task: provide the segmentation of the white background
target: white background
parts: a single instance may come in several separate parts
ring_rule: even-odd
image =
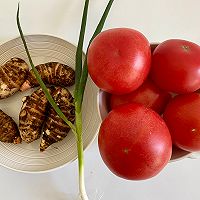
[[[93,196],[102,196],[102,200],[167,200],[171,199],[182,200],[199,200],[200,196],[199,182],[200,178],[200,159],[185,159],[177,162],[171,163],[157,176],[149,180],[136,182],[123,180],[111,174],[100,158],[97,146],[97,140],[86,150],[85,155],[86,170],[85,172],[87,191]],[[129,0],[115,0],[115,1],[104,29],[115,27],[128,27],[136,29],[140,31],[148,38],[150,42],[160,42],[169,38],[180,38],[190,40],[200,44],[200,1],[198,0]],[[72,200],[77,191],[77,161],[62,168],[52,172],[44,174],[27,174],[19,173],[0,167],[0,199],[7,200]],[[21,21],[23,28],[25,34],[50,34],[64,39],[75,44],[77,43],[83,5],[84,0],[21,0]],[[19,36],[15,21],[17,4],[18,0],[1,0],[0,9],[0,44]],[[87,30],[85,48],[93,31],[108,0],[91,0]]]

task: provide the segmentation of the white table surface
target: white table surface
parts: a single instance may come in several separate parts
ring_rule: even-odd
[[[168,164],[166,168],[157,176],[149,180],[136,182],[123,180],[111,174],[100,158],[97,145],[97,139],[93,144],[85,151],[85,170],[86,186],[89,193],[94,197],[96,192],[98,197],[102,196],[101,200],[167,200],[171,199],[182,200],[199,200],[200,196],[199,182],[200,178],[200,159],[186,159],[176,162]],[[159,42],[171,38],[178,38],[187,39],[200,44],[200,14],[199,10],[200,6],[200,1],[196,0],[153,0],[149,1],[145,0],[115,0],[114,4],[107,21],[105,25],[105,29],[116,27],[127,27],[134,28],[141,31],[148,38],[150,42]],[[0,199],[5,200],[72,200],[77,191],[77,162],[73,162],[60,169],[49,173],[41,174],[25,174],[16,172],[0,167]],[[83,5],[84,0],[21,0],[21,21],[23,28],[25,34],[50,34],[64,39],[75,44],[77,43]],[[1,0],[0,11],[0,44],[19,36],[15,21],[17,4],[18,0]],[[88,41],[93,31],[108,0],[92,0],[89,11],[89,20],[87,28],[85,48]]]

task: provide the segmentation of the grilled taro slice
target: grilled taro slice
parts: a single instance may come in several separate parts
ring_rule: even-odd
[[[18,144],[21,143],[21,139],[17,125],[13,119],[1,110],[0,111],[0,141],[2,142]]]
[[[36,68],[38,71],[43,81],[47,84],[58,86],[66,87],[71,86],[74,84],[75,80],[75,74],[74,70],[70,67],[66,65],[56,62],[48,62],[48,63],[37,65]],[[28,77],[24,84],[22,85],[21,90],[24,91],[32,87],[34,87],[39,86],[38,81],[37,81],[35,76],[33,70],[30,70],[28,74]]]
[[[27,63],[23,60],[19,58],[11,58],[10,60],[6,62],[3,66],[0,67],[0,99],[3,99],[8,97],[12,95],[18,91],[25,80],[26,80],[28,71],[28,67]]]
[[[66,137],[70,129],[70,127],[60,118],[52,107],[50,107],[48,114],[47,112],[48,117],[44,125],[41,143],[40,146],[40,151],[44,151],[46,149],[52,144],[62,140]],[[67,89],[59,87],[56,87],[54,91],[53,90],[52,95],[55,101],[58,105],[61,110],[65,115],[68,119],[70,121],[74,124],[75,118],[75,109],[72,95],[71,94]]]
[[[37,139],[41,136],[42,128],[45,119],[47,104],[48,106],[48,101],[46,98],[44,93],[41,88],[39,88],[29,96],[23,98],[23,103],[19,116],[19,129],[22,140],[28,143],[30,143]]]

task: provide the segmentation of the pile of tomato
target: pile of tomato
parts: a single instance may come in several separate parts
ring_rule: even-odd
[[[200,46],[194,43],[185,40],[177,39],[173,39],[167,40],[157,45],[151,46],[145,36],[136,30],[125,28],[118,28],[105,31],[99,34],[90,45],[87,58],[89,74],[96,85],[104,91],[110,93],[110,112],[102,123],[100,128],[98,140],[100,153],[104,162],[113,173],[123,178],[133,180],[138,180],[151,178],[160,172],[170,160],[172,153],[172,145],[176,145],[177,147],[190,152],[196,151],[200,151],[200,95],[198,91],[200,88]]]

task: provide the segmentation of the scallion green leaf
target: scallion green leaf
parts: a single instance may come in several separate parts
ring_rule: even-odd
[[[100,20],[92,37],[89,42],[89,43],[86,54],[86,58],[84,62],[83,70],[82,75],[80,81],[78,92],[78,98],[77,96],[78,105],[78,109],[81,110],[82,106],[83,97],[88,75],[87,58],[87,54],[89,46],[93,40],[102,30],[104,25],[109,12],[114,1],[115,0],[110,0],[108,3],[106,8]]]
[[[17,24],[22,41],[25,48],[26,53],[28,57],[29,61],[35,75],[37,80],[46,96],[48,100],[57,113],[69,126],[73,131],[75,131],[75,127],[66,117],[62,112],[52,97],[43,81],[41,78],[41,77],[34,65],[29,52],[25,39],[23,32],[21,28],[19,17],[19,5],[18,3],[17,16]]]
[[[79,91],[78,91],[79,89],[80,79],[82,75],[82,59],[83,47],[83,43],[85,34],[85,30],[86,26],[87,16],[88,10],[89,0],[86,0],[85,3],[82,18],[81,27],[80,31],[78,44],[76,53],[76,57],[75,74],[75,86],[74,97],[76,102],[77,100],[77,95]]]

